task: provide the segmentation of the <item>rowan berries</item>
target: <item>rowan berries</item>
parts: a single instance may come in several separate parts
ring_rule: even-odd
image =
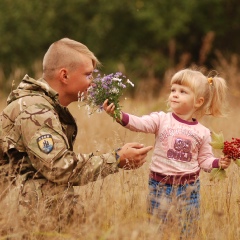
[[[240,159],[240,138],[232,138],[232,141],[231,142],[227,141],[224,142],[223,152],[224,154],[225,155],[234,160],[239,159]]]

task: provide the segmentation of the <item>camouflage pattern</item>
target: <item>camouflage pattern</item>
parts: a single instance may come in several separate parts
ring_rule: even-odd
[[[24,191],[24,184],[32,179],[35,182],[41,182],[41,185],[51,184],[61,192],[65,189],[71,192],[74,186],[82,185],[95,180],[99,177],[103,178],[118,171],[117,163],[114,154],[110,153],[99,156],[95,156],[92,154],[77,154],[73,152],[73,146],[77,133],[77,124],[67,108],[60,105],[58,101],[58,93],[52,89],[43,79],[35,80],[26,75],[16,90],[12,91],[7,100],[7,106],[2,112],[0,116],[0,175],[2,184],[12,185],[18,182],[22,185],[21,191]]]

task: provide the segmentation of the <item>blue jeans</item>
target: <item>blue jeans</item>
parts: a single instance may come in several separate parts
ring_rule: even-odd
[[[200,193],[200,184],[199,180],[193,183],[182,185],[174,185],[162,183],[152,179],[149,179],[149,184],[148,207],[148,213],[153,216],[157,217],[159,219],[163,222],[173,223],[177,223],[181,227],[182,231],[186,231],[188,232],[192,225],[195,221],[199,220],[199,215]]]

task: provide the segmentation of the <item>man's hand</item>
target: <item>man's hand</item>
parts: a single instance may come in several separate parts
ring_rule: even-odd
[[[119,157],[120,155],[120,160],[119,167],[127,170],[134,169],[141,167],[146,161],[145,159],[147,155],[147,153],[154,147],[150,146],[144,147],[144,145],[139,143],[133,142],[135,143],[126,143],[118,152]]]

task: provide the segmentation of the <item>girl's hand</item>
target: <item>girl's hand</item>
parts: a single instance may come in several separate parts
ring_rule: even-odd
[[[121,123],[122,119],[122,113],[120,113],[120,118],[116,118],[115,117],[114,114],[115,107],[114,103],[112,103],[108,105],[108,99],[106,99],[103,104],[103,106],[102,104],[104,110],[105,110],[107,114],[114,118],[118,123],[123,124]]]
[[[103,104],[103,108],[106,112],[108,114],[111,116],[113,116],[115,108],[115,107],[114,103],[112,103],[108,105],[108,99],[106,99]]]
[[[225,169],[228,168],[231,162],[231,160],[232,159],[228,158],[228,156],[225,156],[219,159],[219,166],[221,169]]]

